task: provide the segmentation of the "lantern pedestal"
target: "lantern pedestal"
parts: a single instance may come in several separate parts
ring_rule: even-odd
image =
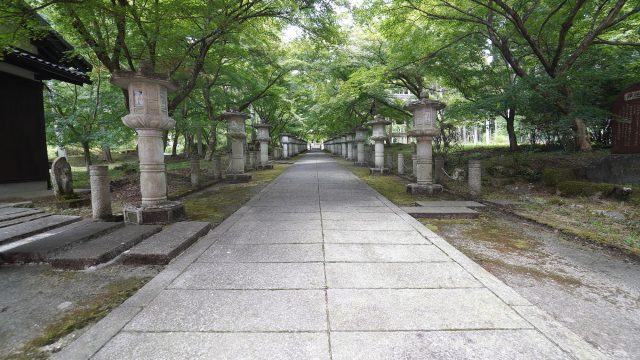
[[[168,116],[167,102],[167,92],[176,88],[165,76],[150,72],[143,66],[138,72],[118,72],[113,74],[111,82],[115,85],[128,91],[129,99],[129,114],[122,118],[123,123],[127,126],[136,130],[138,143],[138,154],[140,166],[140,179],[141,203],[124,205],[124,218],[126,223],[143,224],[167,224],[182,219],[186,214],[182,203],[174,201],[168,201],[167,196],[166,167],[164,161],[164,152],[163,137],[164,131],[171,129],[175,126],[175,121]]]
[[[258,134],[257,139],[260,144],[260,158],[256,168],[260,170],[273,169],[273,165],[269,163],[268,154],[268,145],[270,141],[269,129],[272,125],[262,123],[254,125],[257,130]]]
[[[356,146],[356,160],[355,165],[364,167],[366,164],[364,148],[364,145],[366,133],[366,129],[362,128],[356,128],[355,138]]]

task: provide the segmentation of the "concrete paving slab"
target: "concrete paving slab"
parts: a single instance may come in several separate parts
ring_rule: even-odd
[[[416,330],[510,329],[521,329],[533,327],[513,310],[487,289],[467,288],[463,289],[381,289],[369,290],[333,289],[327,290],[331,330],[365,330],[369,331]]]
[[[233,225],[229,230],[235,232],[254,231],[258,231],[269,228],[268,229],[280,231],[293,230],[322,230],[321,220],[300,220],[278,221],[268,220],[262,221],[248,220],[244,220]]]
[[[118,255],[152,235],[162,230],[162,226],[148,225],[129,225],[105,235],[73,247],[66,251],[53,255],[46,260],[55,268],[74,269],[82,269],[86,267],[93,266],[110,261]]]
[[[356,220],[361,221],[366,221],[387,222],[394,221],[403,222],[402,218],[394,214],[390,213],[369,212],[365,213],[356,212],[348,213],[340,212],[336,212],[322,211],[322,219],[325,220],[343,221],[348,220],[352,221]]]
[[[347,219],[343,220],[323,220],[323,228],[327,230],[350,230],[361,231],[366,230],[391,231],[395,230],[406,231],[414,230],[413,227],[402,220],[398,221],[389,220],[383,221],[357,220],[352,220]]]
[[[559,348],[550,342],[540,332],[533,330],[480,330],[476,331],[381,332],[333,332],[331,337],[332,353],[332,360],[390,360],[423,359],[454,360],[461,359],[472,360],[476,359],[511,360],[562,360],[571,358]]]
[[[449,257],[436,247],[432,245],[415,245],[375,244],[325,244],[325,254],[327,262],[437,262],[452,261]]]
[[[456,263],[450,262],[440,263],[326,263],[327,287],[339,289],[344,288],[350,289],[363,288],[451,288],[482,287],[482,284],[475,280],[472,276]]]
[[[4,222],[20,218],[27,217],[31,215],[39,214],[44,213],[44,211],[39,209],[26,209],[25,211],[21,211],[9,214],[1,215],[0,216],[0,224],[4,223]],[[0,209],[0,210],[4,210],[5,209]]]
[[[308,213],[319,212],[320,210],[319,204],[311,205],[299,205],[283,206],[281,203],[276,206],[268,205],[262,205],[259,203],[254,203],[247,211],[247,213],[262,213],[266,212],[273,213]]]
[[[13,214],[29,211],[34,209],[27,208],[13,207],[3,207],[5,208],[0,208],[0,218]]]
[[[448,219],[475,219],[479,217],[479,213],[477,211],[464,207],[401,207],[402,210],[416,218]]]
[[[452,201],[443,200],[439,201],[419,201],[415,202],[420,206],[427,207],[458,207],[477,208],[481,208],[486,207],[486,205],[473,201]]]
[[[166,264],[202,236],[206,235],[211,227],[210,223],[206,222],[190,221],[185,221],[172,224],[165,228],[159,233],[148,238],[135,246],[125,254],[124,264]]]
[[[67,250],[74,245],[82,243],[101,236],[123,226],[123,223],[106,222],[94,221],[90,219],[80,221],[83,225],[74,227],[62,232],[4,251],[1,255],[4,261],[9,262],[39,262],[44,261],[56,254]],[[48,217],[37,221],[46,220]]]
[[[265,212],[253,212],[244,216],[242,220],[257,221],[294,221],[321,220],[320,212],[293,213],[287,212],[276,213],[268,210],[263,211]]]
[[[124,332],[116,337],[95,356],[93,360],[122,359],[153,360],[161,359],[242,360],[269,360],[273,359],[290,360],[308,359],[313,360],[329,360],[328,338],[326,333],[209,333],[187,332],[146,333]]]
[[[214,244],[197,260],[201,262],[243,262],[247,263],[264,262],[319,262],[323,261],[322,244],[272,244],[250,245],[222,245]]]
[[[283,231],[270,229],[266,229],[262,231],[257,231],[227,232],[220,236],[218,243],[221,244],[276,244],[280,243],[285,244],[322,243],[322,230],[297,230]]]
[[[389,208],[385,206],[375,206],[363,207],[351,206],[350,204],[336,205],[330,205],[324,204],[322,207],[322,211],[325,212],[353,213],[386,213],[393,214],[393,211]]]
[[[324,239],[325,243],[353,243],[376,244],[432,244],[425,237],[414,231],[356,231],[334,230],[324,230]]]
[[[239,290],[246,289],[323,289],[325,284],[323,264],[319,263],[202,263],[198,262],[191,265],[169,286],[173,289],[235,289]]]
[[[38,213],[34,215],[19,217],[11,220],[7,220],[0,222],[0,228],[6,227],[31,221],[35,220],[49,216],[51,216],[51,214],[42,212],[43,213]]]
[[[0,229],[0,244],[6,243],[25,238],[38,233],[75,222],[80,221],[82,218],[78,216],[53,215],[44,218],[3,228]]]
[[[325,292],[320,290],[198,290],[164,290],[124,328],[128,331],[295,331],[323,331],[327,329],[326,317]]]

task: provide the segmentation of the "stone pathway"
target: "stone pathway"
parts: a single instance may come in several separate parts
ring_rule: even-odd
[[[136,294],[55,357],[59,359],[204,359],[327,359],[342,360],[365,359],[581,359],[604,358],[595,349],[530,303],[321,152],[305,156],[237,212],[186,251]]]

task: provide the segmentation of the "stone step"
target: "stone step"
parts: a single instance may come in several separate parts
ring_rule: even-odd
[[[14,263],[41,262],[58,253],[66,250],[75,244],[82,243],[103,235],[124,226],[121,222],[116,223],[112,222],[101,222],[88,219],[82,221],[82,224],[65,231],[16,247],[1,253],[2,261]]]
[[[82,218],[78,216],[54,215],[6,227],[0,229],[0,244],[6,243],[25,238],[35,234],[66,225],[75,222],[80,221]]]
[[[426,207],[457,207],[478,208],[482,208],[487,206],[479,202],[471,201],[417,201],[416,203],[421,206]]]
[[[33,207],[33,202],[31,201],[22,201],[24,202],[8,203],[0,203],[0,208],[13,207],[29,207],[29,208]]]
[[[51,214],[50,214],[42,212],[32,215],[19,217],[11,220],[6,220],[0,221],[0,228],[2,228],[18,224],[27,222],[46,217],[51,216]]]
[[[124,264],[167,264],[172,259],[209,231],[211,224],[207,222],[186,221],[173,224],[167,227],[159,233],[143,241],[124,254]]]
[[[24,211],[22,211],[10,214],[0,215],[0,223],[6,221],[15,219],[28,216],[43,213],[45,212],[43,210],[35,209],[24,209]]]
[[[110,261],[128,249],[152,235],[161,231],[163,227],[156,225],[128,225],[110,233],[84,243],[77,245],[66,251],[57,254],[47,259],[54,268],[74,269],[78,270]]]
[[[477,211],[464,207],[401,207],[401,209],[415,218],[449,219],[475,219],[479,217],[479,213]]]
[[[15,214],[28,211],[33,209],[28,208],[14,207],[7,207],[3,208],[0,208],[0,217],[7,216],[14,214]]]

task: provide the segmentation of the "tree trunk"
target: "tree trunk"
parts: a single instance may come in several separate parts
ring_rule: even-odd
[[[576,147],[578,151],[591,151],[592,149],[588,136],[586,125],[582,119],[575,119],[575,133]]]
[[[82,142],[83,153],[85,162],[86,170],[87,168],[87,173],[89,173],[89,167],[92,163],[91,162],[91,158],[89,142]]]
[[[208,139],[207,151],[205,157],[208,160],[212,160],[217,144],[217,122],[213,122],[215,123],[212,123],[210,133]]]
[[[177,128],[176,128],[174,133],[174,137],[172,147],[172,151],[171,155],[172,157],[176,157],[177,155],[177,148],[179,137],[179,132]]]
[[[109,146],[107,145],[103,145],[102,148],[102,156],[103,160],[110,163],[113,162],[111,151]]]
[[[518,152],[518,146],[517,139],[514,126],[515,120],[515,110],[511,108],[507,110],[506,124],[507,122],[507,129],[509,140],[509,146],[511,152]]]

